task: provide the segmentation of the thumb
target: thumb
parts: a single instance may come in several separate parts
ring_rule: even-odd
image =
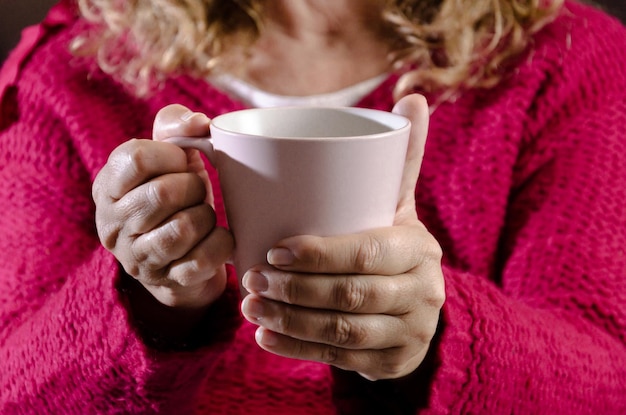
[[[200,137],[208,135],[210,120],[206,115],[197,112],[193,112],[185,106],[178,104],[171,104],[159,110],[155,117],[153,128],[153,139],[156,141],[162,141],[172,137]],[[188,167],[188,171],[198,174],[204,183],[207,191],[205,202],[214,207],[214,197],[210,180],[202,159],[198,150],[191,148],[184,149],[187,156]]]
[[[411,122],[411,127],[407,152],[401,185],[398,205],[396,213],[396,218],[409,214],[415,217],[415,189],[423,158],[425,145],[428,133],[429,117],[429,111],[427,101],[422,95],[416,94],[411,94],[400,99],[393,108],[392,112],[407,117]]]
[[[153,127],[153,139],[159,141],[172,137],[180,136],[185,137],[200,137],[208,135],[210,120],[206,115],[197,112],[193,112],[185,106],[178,104],[172,104],[161,109],[156,115]]]

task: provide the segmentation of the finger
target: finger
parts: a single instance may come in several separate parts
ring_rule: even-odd
[[[129,192],[113,205],[114,211],[113,216],[126,224],[128,235],[135,236],[150,231],[176,212],[203,203],[206,195],[206,190],[204,182],[198,175],[189,173],[175,173],[159,176],[143,184]]]
[[[194,284],[199,280],[205,280],[212,277],[217,271],[223,269],[223,266],[232,255],[235,244],[233,236],[227,229],[220,227],[214,227],[209,234],[184,256],[177,260],[172,262],[169,268],[169,278],[180,286],[190,286]]]
[[[316,309],[304,308],[264,299],[255,295],[247,295],[242,303],[242,313],[251,322],[262,326],[272,331],[300,340],[356,350],[389,348],[398,346],[407,341],[403,334],[407,332],[406,324],[399,318],[385,315],[340,313]]]
[[[268,252],[267,259],[270,264],[280,269],[304,272],[344,274],[396,275],[404,273],[419,265],[432,261],[439,262],[441,257],[441,249],[432,236],[420,224],[410,226],[400,226],[380,228],[362,233],[329,237],[306,236],[298,236],[284,239]]]
[[[164,269],[163,278],[145,279],[139,279],[150,293],[162,303],[170,307],[192,308],[212,303],[224,291],[227,281],[227,275],[224,264],[231,255],[234,245],[234,241],[229,231],[220,227],[215,227],[211,233],[183,257],[171,263],[169,268]]]
[[[153,128],[153,139],[159,141],[172,137],[178,136],[199,137],[208,135],[210,120],[206,115],[197,112],[193,112],[188,108],[178,104],[172,104],[161,109],[156,115]]]
[[[407,214],[411,217],[415,217],[415,189],[423,158],[429,123],[429,113],[427,101],[423,96],[417,94],[413,94],[402,98],[393,108],[393,112],[405,116],[411,120],[411,128],[409,142],[401,186],[398,207],[398,213],[401,213],[400,218]]]
[[[173,287],[165,285],[154,285],[142,284],[161,304],[169,307],[179,309],[189,309],[203,308],[212,303],[223,293],[226,287],[227,277],[226,272],[223,268],[219,270],[207,280],[201,281],[196,285],[177,286]]]
[[[149,284],[161,284],[160,280],[164,273],[164,269],[172,262],[182,258],[204,238],[208,235],[215,225],[216,219],[213,210],[207,205],[202,204],[177,212],[156,228],[149,232],[142,234],[133,241],[130,250],[131,259],[129,259],[130,269],[125,269],[129,274]],[[147,280],[146,278],[157,278],[153,281]]]
[[[131,190],[153,178],[164,174],[186,172],[188,167],[186,154],[183,150],[170,143],[160,143],[149,140],[143,140],[133,139],[117,147],[111,154],[107,162],[96,178],[94,184],[93,196],[96,202],[107,202],[111,200],[118,200]]]
[[[399,378],[413,372],[423,359],[427,348],[422,344],[407,348],[372,349],[356,350],[346,349],[330,345],[304,341],[280,334],[260,326],[255,333],[255,338],[260,347],[267,351],[278,355],[295,359],[314,361],[331,365],[345,370],[354,371],[371,380]]]
[[[418,304],[420,298],[429,298],[435,287],[430,278],[422,278],[418,275],[406,274],[394,276],[366,275],[362,276],[313,274],[297,274],[281,271],[268,267],[251,269],[243,276],[242,283],[249,292],[273,300],[302,307],[331,310],[359,314],[383,314],[399,316],[408,312]]]
[[[197,112],[193,112],[186,107],[178,104],[172,104],[161,109],[156,115],[153,128],[153,139],[157,141],[162,141],[172,137],[204,137],[209,135],[209,128],[210,120],[206,115]],[[188,161],[188,171],[198,174],[204,180],[207,191],[205,202],[214,206],[214,197],[207,173],[202,159],[198,150],[189,148],[184,150],[187,155]]]

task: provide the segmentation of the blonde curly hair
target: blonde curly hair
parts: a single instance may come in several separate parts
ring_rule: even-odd
[[[188,73],[198,76],[208,76],[219,68],[228,46],[236,44],[244,48],[254,43],[263,29],[263,0],[78,0],[81,13],[91,25],[90,33],[75,39],[71,47],[76,54],[96,55],[99,66],[133,88],[138,95],[145,95],[169,75],[177,73]],[[450,96],[456,91],[472,88],[488,88],[497,84],[502,77],[507,62],[525,50],[533,34],[555,17],[564,0],[386,0],[382,20],[391,45],[390,64],[402,74],[394,92],[396,99],[414,89]]]

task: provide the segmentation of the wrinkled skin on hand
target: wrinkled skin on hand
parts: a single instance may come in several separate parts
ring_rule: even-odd
[[[171,105],[158,112],[154,125],[154,140],[130,140],[114,150],[95,180],[92,193],[96,206],[96,226],[102,245],[113,253],[128,274],[137,280],[162,304],[172,308],[205,309],[224,293],[226,282],[225,262],[232,254],[234,243],[232,236],[226,229],[216,226],[216,216],[212,206],[213,198],[207,173],[197,150],[183,150],[176,146],[162,141],[173,136],[208,136],[209,119],[204,115],[192,112],[180,105]]]
[[[332,237],[297,236],[280,241],[268,254],[269,265],[254,267],[243,276],[243,285],[251,293],[242,302],[242,312],[249,321],[260,326],[256,332],[256,342],[265,350],[283,356],[322,362],[359,373],[369,380],[400,378],[413,372],[422,362],[434,337],[445,295],[440,246],[419,220],[416,213],[414,192],[421,164],[428,127],[428,109],[424,97],[413,95],[404,98],[394,107],[394,112],[407,116],[412,122],[411,136],[404,172],[400,198],[393,226],[352,235]]]

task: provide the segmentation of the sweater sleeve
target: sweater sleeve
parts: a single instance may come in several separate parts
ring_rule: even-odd
[[[447,299],[442,312],[440,332],[423,367],[405,379],[372,383],[345,372],[335,371],[335,391],[341,399],[353,401],[339,408],[376,408],[386,413],[455,414],[626,414],[626,210],[624,202],[626,198],[626,78],[624,67],[626,55],[613,39],[625,39],[621,28],[601,35],[604,39],[562,59],[557,68],[546,78],[527,114],[526,138],[516,166],[501,238],[495,276],[474,274],[444,265]],[[575,43],[585,37],[580,31],[573,31],[571,40]],[[347,409],[345,413],[360,413]]]
[[[594,24],[584,31],[570,30],[571,42],[580,48],[562,56],[556,69],[547,75],[527,115],[525,140],[513,173],[513,184],[501,239],[501,258],[494,282],[480,275],[470,275],[445,268],[448,300],[444,309],[443,332],[438,357],[440,363],[432,384],[431,413],[549,414],[562,413],[591,414],[626,413],[626,217],[626,142],[623,135],[626,130],[626,52],[614,48],[626,37],[622,27],[608,21],[599,36],[588,35]]]
[[[193,401],[192,397],[238,325],[236,298],[225,299],[213,307],[206,325],[198,329],[208,334],[207,345],[197,350],[164,353],[147,347],[133,326],[123,295],[118,288],[120,269],[115,259],[100,246],[94,229],[89,177],[76,160],[64,136],[63,127],[42,117],[36,121],[25,117],[0,135],[0,237],[0,279],[2,286],[0,293],[0,413],[92,413],[151,413],[176,408],[176,413],[186,413]],[[33,137],[47,136],[49,147]]]
[[[193,398],[240,323],[236,295],[223,297],[209,312],[207,320],[198,330],[205,333],[205,343],[194,349],[162,352],[145,345],[134,324],[121,286],[120,268],[114,257],[100,246],[94,226],[94,206],[90,195],[94,169],[86,166],[85,159],[102,158],[86,153],[91,146],[76,147],[68,120],[57,117],[43,98],[53,90],[38,89],[24,78],[12,87],[10,95],[5,95],[2,118],[6,121],[0,135],[0,298],[0,413],[14,414],[51,413],[75,414],[96,413],[111,414],[192,413]]]
[[[64,134],[63,126],[43,117],[33,120],[25,113],[23,118],[0,135],[0,252],[0,282],[0,412],[5,413],[105,413],[144,414],[176,408],[176,413],[186,413],[194,395],[239,324],[236,295],[214,304],[204,325],[197,330],[205,333],[207,345],[196,350],[161,352],[146,346],[133,324],[120,284],[120,268],[114,257],[100,246],[94,227],[89,177],[79,164]],[[35,137],[47,137],[43,143]]]

